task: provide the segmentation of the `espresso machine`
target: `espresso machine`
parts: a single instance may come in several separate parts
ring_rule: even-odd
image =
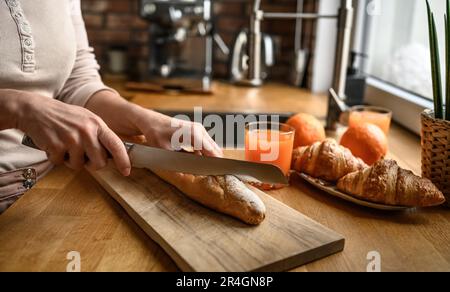
[[[162,90],[166,89],[199,92],[211,92],[212,66],[213,42],[217,42],[222,50],[227,50],[221,38],[215,33],[212,18],[212,5],[211,0],[141,0],[139,6],[140,16],[151,24],[149,28],[150,39],[149,44],[150,51],[147,68],[140,76],[140,81]]]

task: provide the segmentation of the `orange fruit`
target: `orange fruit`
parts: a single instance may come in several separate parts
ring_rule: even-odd
[[[388,148],[386,135],[384,133],[380,128],[372,124],[362,124],[360,125],[352,126],[345,132],[341,139],[341,145],[349,149],[353,155],[360,158],[369,165],[372,165],[383,158],[387,154]]]
[[[326,137],[325,131],[324,127],[320,121],[313,116],[308,114],[300,113],[295,115],[288,120],[286,123],[295,129],[295,133],[294,148],[311,145],[316,142],[323,141]]]

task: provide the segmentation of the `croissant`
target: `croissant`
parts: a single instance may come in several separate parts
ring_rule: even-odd
[[[342,177],[348,174],[368,167],[361,159],[357,158],[346,148],[337,144],[335,140],[331,139],[327,139],[322,142],[318,142],[310,146],[294,149],[291,167],[296,171],[305,173],[315,178],[319,178],[331,182],[335,182]]]
[[[400,168],[395,160],[381,160],[369,168],[346,175],[338,181],[337,188],[342,191],[358,198],[377,203],[410,207],[423,207],[439,205],[445,202],[445,198],[443,195],[430,180],[416,176],[411,171]]]

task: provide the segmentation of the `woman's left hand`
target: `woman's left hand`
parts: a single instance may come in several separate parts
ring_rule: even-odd
[[[139,129],[146,138],[146,145],[172,150],[180,150],[180,147],[193,149],[196,153],[200,153],[203,155],[220,157],[224,156],[222,150],[209,135],[202,124],[173,118],[150,110],[144,110],[135,120],[135,127]]]
[[[222,157],[223,154],[221,149],[208,134],[205,128],[201,124],[177,119],[149,110],[127,101],[116,94],[109,91],[100,91],[91,97],[86,106],[90,110],[102,118],[111,129],[117,134],[122,137],[145,136],[146,144],[150,146],[171,150],[179,150],[180,146],[193,149],[196,153],[208,156],[213,156]],[[179,139],[179,134],[184,131],[183,139]]]

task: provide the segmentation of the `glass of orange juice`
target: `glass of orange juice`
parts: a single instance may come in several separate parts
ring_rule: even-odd
[[[271,164],[276,166],[281,169],[284,174],[288,177],[290,169],[293,149],[295,131],[293,128],[286,124],[271,122],[254,122],[246,125],[245,134],[245,157],[247,161]],[[269,185],[263,184],[265,185],[258,186],[266,190],[280,187],[282,186]]]
[[[349,127],[366,123],[374,124],[384,131],[385,134],[388,135],[392,118],[392,111],[381,107],[369,106],[355,106],[350,108],[349,121]]]

